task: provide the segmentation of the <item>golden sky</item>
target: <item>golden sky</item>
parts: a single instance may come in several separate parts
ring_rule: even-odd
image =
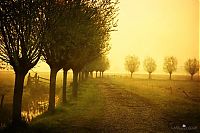
[[[199,0],[120,0],[119,8],[120,6],[119,16],[118,31],[113,33],[112,34],[111,42],[112,48],[109,53],[110,63],[111,67],[109,72],[126,72],[124,68],[124,60],[125,56],[133,54],[137,55],[143,62],[144,57],[149,56],[153,57],[156,61],[158,65],[157,73],[163,72],[162,71],[163,58],[166,56],[176,56],[178,60],[178,65],[179,67],[183,66],[185,60],[189,58],[198,58],[199,54]],[[45,71],[49,71],[48,66],[43,63],[39,63],[35,70]],[[143,65],[142,61],[141,64],[139,72],[144,72]]]
[[[124,59],[126,55],[133,54],[137,55],[140,59],[142,61],[144,57],[149,56],[153,57],[157,62],[159,66],[157,71],[158,73],[162,72],[163,57],[168,56],[172,55],[177,57],[179,67],[183,66],[186,59],[195,57],[198,58],[199,54],[199,41],[198,43],[199,35],[199,0],[120,0],[120,10],[118,27],[118,31],[112,34],[112,41],[111,39],[112,48],[109,55],[111,61],[111,65],[110,72],[125,72],[124,67]],[[138,72],[143,72],[143,63],[141,62],[140,71]]]

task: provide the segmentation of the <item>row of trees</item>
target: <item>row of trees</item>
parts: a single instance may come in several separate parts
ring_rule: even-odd
[[[12,66],[15,72],[15,81],[13,101],[13,106],[12,125],[18,125],[21,121],[21,108],[23,91],[24,79],[29,70],[35,66],[41,58],[50,66],[50,80],[49,103],[48,111],[54,112],[55,108],[56,75],[59,70],[63,69],[64,74],[63,81],[63,103],[66,103],[66,89],[67,71],[72,68],[73,72],[73,96],[77,98],[78,84],[78,73],[82,71],[86,65],[107,52],[110,48],[109,44],[110,32],[113,31],[116,26],[116,18],[118,9],[117,6],[118,2],[110,0],[31,0],[17,0],[13,1],[9,0],[0,1],[0,46],[0,59]],[[100,71],[104,70],[97,70]]]
[[[171,57],[166,57],[164,58],[163,69],[165,72],[169,73],[169,79],[171,80],[171,74],[177,70],[177,62],[178,64],[176,57],[170,56]],[[140,62],[138,57],[133,55],[134,56],[127,56],[125,59],[125,66],[126,70],[128,70],[131,74],[131,78],[132,76],[132,74],[138,70],[139,68]],[[194,58],[195,59],[189,59],[185,62],[185,66],[184,67],[186,72],[188,72],[191,76],[191,80],[193,80],[193,76],[199,71],[199,62],[198,60]],[[151,74],[155,71],[157,66],[155,60],[151,57],[147,57],[144,59],[143,66],[145,71],[149,73],[149,79],[151,79]]]
[[[97,77],[97,73],[100,72],[100,77],[103,77],[104,71],[108,70],[110,66],[108,58],[104,55],[101,56],[97,58],[97,59],[86,65],[83,69],[84,72],[89,73],[90,73],[91,76],[93,76],[93,73],[95,70],[96,74],[96,79]]]

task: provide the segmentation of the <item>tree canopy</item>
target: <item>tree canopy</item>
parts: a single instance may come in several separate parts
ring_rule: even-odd
[[[135,73],[139,68],[140,62],[138,57],[134,55],[130,56],[130,55],[126,57],[125,60],[125,65],[124,63],[126,70],[128,70],[131,74],[131,78],[134,71]]]
[[[146,57],[144,61],[144,66],[145,72],[146,70],[149,74],[149,79],[151,79],[151,73],[155,71],[157,66],[155,60],[154,59],[150,57]]]
[[[164,71],[170,74],[170,79],[171,81],[171,77],[172,73],[176,71],[177,67],[177,62],[178,64],[176,57],[170,56],[171,57],[166,57],[164,58],[164,62],[163,67]]]
[[[13,102],[12,121],[13,125],[19,125],[21,122],[21,110],[23,90],[24,80],[25,76],[29,70],[35,66],[39,60],[42,52],[42,45],[43,33],[45,26],[45,21],[46,21],[44,12],[45,6],[45,1],[37,0],[12,0],[14,1],[8,0],[0,1],[0,44],[0,58],[5,62],[10,64],[13,68],[15,72],[15,84],[14,89]]]
[[[186,72],[188,72],[191,76],[191,80],[193,80],[193,75],[197,73],[199,70],[199,61],[195,58],[193,59],[188,59],[185,63],[185,68]]]

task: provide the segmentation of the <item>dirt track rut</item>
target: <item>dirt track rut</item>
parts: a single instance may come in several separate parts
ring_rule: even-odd
[[[115,132],[123,133],[127,133],[125,132],[132,133],[167,133],[171,132],[170,128],[168,126],[168,122],[164,120],[162,115],[161,112],[154,107],[155,106],[146,99],[131,92],[125,90],[125,89],[118,86],[117,85],[108,83],[104,81],[101,82],[103,82],[100,86],[101,92],[103,97],[105,101],[104,112],[104,116],[102,120],[102,125],[104,128],[105,132],[110,132],[117,133]]]

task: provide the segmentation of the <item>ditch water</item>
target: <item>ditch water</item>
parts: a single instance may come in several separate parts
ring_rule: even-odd
[[[48,96],[47,98],[43,99],[45,98],[39,98],[35,99],[30,102],[28,102],[24,107],[23,105],[22,112],[22,119],[26,121],[28,123],[30,123],[33,119],[34,118],[40,115],[41,115],[48,110]],[[7,122],[8,124],[11,119],[11,109],[7,110],[5,109],[1,110],[0,108],[0,129],[5,127]],[[56,107],[57,106],[59,99],[59,98],[57,95],[55,98]]]
[[[25,121],[29,123],[30,121],[31,123],[32,119],[42,114],[48,110],[48,99],[44,99],[40,98],[37,100],[35,100],[29,103],[26,107],[26,108],[23,109],[22,113],[22,117]],[[57,95],[55,98],[56,107],[57,106],[59,99],[59,98]]]

